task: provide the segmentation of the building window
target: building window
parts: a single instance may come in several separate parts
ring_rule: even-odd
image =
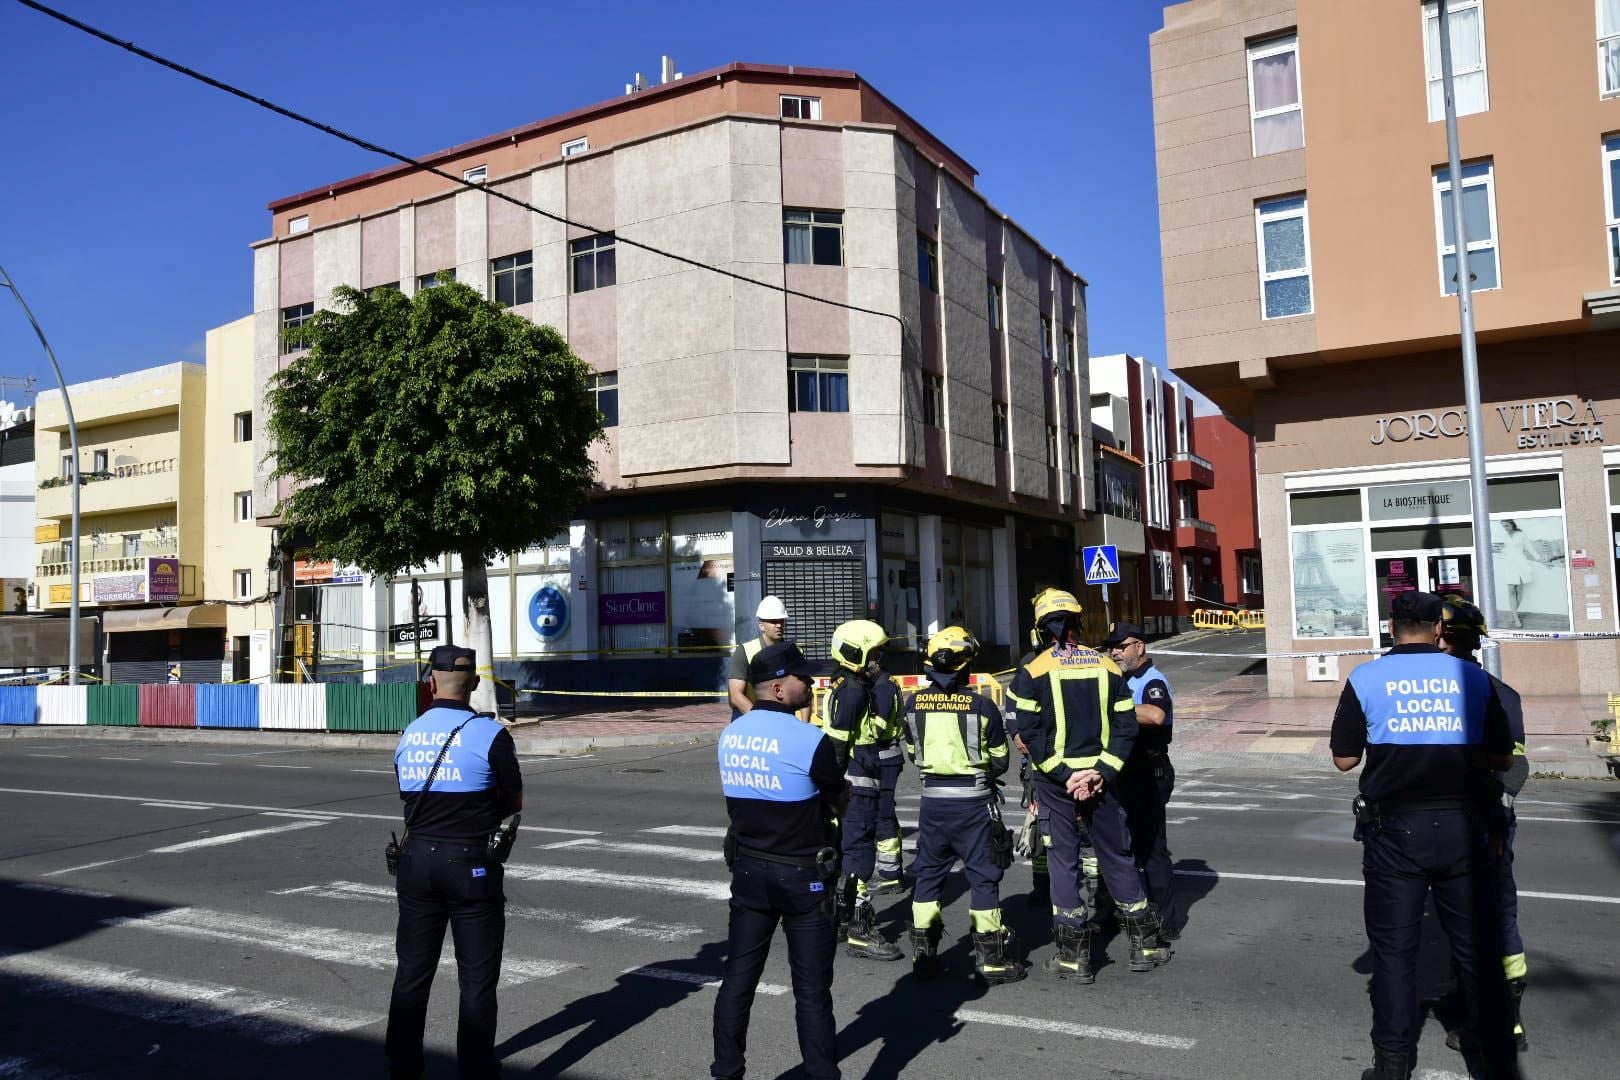
[[[566,158],[587,151],[589,147],[588,140],[585,136],[562,143],[561,156]]]
[[[1620,284],[1620,136],[1606,141],[1604,145],[1603,157],[1608,249],[1612,283]]]
[[[925,425],[937,427],[945,426],[944,380],[942,376],[924,372],[923,401],[924,410],[923,421]]]
[[[570,266],[571,288],[575,294],[611,286],[616,283],[616,246],[614,233],[606,232],[570,241]]]
[[[1297,149],[1303,146],[1303,120],[1298,63],[1298,38],[1294,33],[1251,44],[1248,49],[1249,81],[1253,154],[1257,156]]]
[[[253,501],[251,491],[236,492],[234,497],[235,521],[240,522],[247,522],[253,520]]]
[[[821,99],[817,97],[794,95],[780,95],[781,117],[805,120],[818,120],[822,119],[821,108]]]
[[[918,233],[918,277],[922,287],[935,292],[939,292],[939,272],[937,242],[926,234]]]
[[[65,480],[72,478],[74,460],[72,455],[63,455],[61,463],[61,469],[60,476]]]
[[[785,209],[783,230],[784,240],[784,261],[789,264],[842,265],[843,211],[822,211],[802,209]]]
[[[281,324],[282,354],[289,354],[309,347],[311,324],[315,311],[313,302],[283,308],[281,312]]]
[[[1068,469],[1071,475],[1077,476],[1081,473],[1080,462],[1080,443],[1079,436],[1071,433],[1068,437],[1069,445]]]
[[[132,558],[141,556],[142,534],[136,533],[134,534],[123,534],[122,541],[123,558]]]
[[[1043,315],[1040,321],[1040,340],[1041,355],[1043,359],[1050,359],[1052,355],[1052,323],[1050,318]]]
[[[1261,595],[1263,590],[1260,556],[1249,554],[1241,554],[1239,558],[1241,578],[1241,592],[1247,595]]]
[[[1056,468],[1058,464],[1058,429],[1052,425],[1048,425],[1046,431],[1047,455],[1047,465],[1051,468]]]
[[[1003,307],[1001,286],[996,281],[987,281],[987,305],[988,319],[992,329],[999,330],[1002,326],[1002,313]]]
[[[252,441],[253,435],[253,417],[251,411],[237,412],[234,416],[234,441],[239,443]]]
[[[789,412],[829,412],[844,413],[849,411],[848,392],[848,359],[831,357],[790,356],[788,360],[789,382]]]
[[[1063,335],[1063,347],[1060,362],[1065,371],[1073,371],[1076,361],[1076,339],[1073,330],[1064,330]]]
[[[294,235],[307,232],[309,228],[309,219],[308,214],[288,219],[287,230],[288,235]]]
[[[457,276],[454,267],[421,275],[417,278],[417,291],[428,289],[449,282],[455,281]]]
[[[1493,171],[1492,162],[1488,160],[1463,166],[1461,173],[1464,221],[1472,287],[1476,292],[1500,287]],[[1434,174],[1434,203],[1437,220],[1442,295],[1453,295],[1457,290],[1457,262],[1449,169],[1439,169]]]
[[[1008,405],[996,401],[993,405],[993,437],[994,445],[997,449],[1006,450],[1009,446]]]
[[[531,303],[533,299],[533,275],[532,252],[527,251],[491,260],[493,283],[492,293],[495,301],[503,306],[512,306]]]
[[[602,414],[604,428],[618,426],[619,419],[617,376],[617,371],[597,373],[592,379],[592,390],[595,397],[597,410]]]
[[[1175,600],[1173,558],[1171,552],[1154,550],[1150,552],[1151,558],[1151,576],[1150,589],[1153,600]]]
[[[1489,107],[1483,10],[1482,0],[1449,0],[1448,8],[1456,113],[1460,116],[1487,111]],[[1438,9],[1435,0],[1426,0],[1423,6],[1424,39],[1428,81],[1428,115],[1431,122],[1444,120],[1443,78],[1438,31]]]
[[[241,569],[233,571],[233,580],[234,584],[233,597],[238,600],[251,598],[253,594],[252,583],[252,571],[248,569]]]
[[[463,178],[467,183],[482,184],[487,180],[488,170],[486,164],[464,170]]]
[[[1600,94],[1605,96],[1620,94],[1620,0],[1598,0],[1598,53],[1600,77]]]
[[[1313,311],[1306,198],[1300,195],[1256,203],[1257,238],[1260,254],[1263,318],[1270,319],[1309,314]]]
[[[370,287],[364,290],[365,295],[369,297],[385,291],[400,291],[400,282],[395,281]]]
[[[973,629],[988,641],[993,638],[993,542],[990,528],[947,520],[939,522],[942,612],[948,622]]]
[[[100,449],[92,451],[92,474],[104,474],[108,472],[109,452],[105,449]]]

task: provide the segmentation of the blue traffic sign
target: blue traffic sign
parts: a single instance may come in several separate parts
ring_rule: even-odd
[[[1116,545],[1084,546],[1082,553],[1082,562],[1085,568],[1085,580],[1087,585],[1118,584],[1121,580],[1119,569],[1119,559]]]

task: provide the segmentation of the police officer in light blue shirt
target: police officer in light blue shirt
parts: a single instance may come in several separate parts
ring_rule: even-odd
[[[395,769],[404,806],[405,824],[396,877],[399,918],[396,936],[398,966],[391,999],[385,1047],[393,1080],[415,1080],[424,1074],[423,1041],[428,1000],[447,925],[452,925],[460,988],[457,1054],[462,1080],[484,1080],[500,1076],[494,1050],[497,1016],[496,992],[504,940],[503,855],[492,853],[491,840],[503,817],[522,809],[522,781],[511,734],[492,715],[475,713],[467,702],[478,681],[474,651],[447,645],[434,648],[429,660],[433,705],[404,730],[395,753]]]

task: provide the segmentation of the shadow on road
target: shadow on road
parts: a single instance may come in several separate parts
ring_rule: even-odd
[[[1176,873],[1174,891],[1175,907],[1179,909],[1178,917],[1184,927],[1194,921],[1192,913],[1194,906],[1213,892],[1219,885],[1218,873],[1202,859],[1180,859],[1174,863]]]

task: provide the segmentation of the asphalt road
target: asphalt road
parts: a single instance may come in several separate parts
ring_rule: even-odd
[[[382,1075],[381,1041],[392,969],[393,902],[380,851],[399,814],[386,755],[291,749],[86,741],[13,740],[0,748],[0,1077],[321,1077]],[[1349,838],[1350,777],[1277,771],[1184,773],[1174,809],[1172,843],[1191,913],[1173,964],[1150,974],[1130,974],[1119,938],[1091,988],[1058,983],[1036,973],[1023,983],[983,990],[969,976],[966,900],[958,881],[948,893],[946,975],[935,984],[913,985],[907,964],[839,959],[834,993],[846,1076],[1024,1076],[1286,1080],[1357,1075],[1370,1056],[1358,848]],[[508,876],[510,911],[500,1038],[508,1076],[695,1077],[707,1075],[712,988],[723,954],[726,884],[717,838],[725,822],[711,746],[526,760],[529,808]],[[1612,1075],[1620,1038],[1611,1020],[1620,978],[1611,929],[1620,913],[1620,785],[1532,781],[1520,803],[1519,868],[1533,986],[1524,1006],[1532,1044],[1526,1074],[1538,1080]],[[750,1076],[789,1075],[797,1059],[789,978],[779,938],[753,1016]],[[1046,911],[1028,899],[1029,871],[1021,863],[1008,872],[1006,910],[1037,963],[1052,951]],[[431,1077],[453,1077],[454,975],[442,968],[430,1021]],[[1424,1033],[1419,1075],[1438,1080],[1465,1074],[1434,1021]],[[1438,929],[1430,928],[1428,986],[1438,990],[1446,967]],[[907,905],[897,898],[880,909],[891,936],[899,936]],[[915,823],[915,785],[907,773],[901,819]]]

